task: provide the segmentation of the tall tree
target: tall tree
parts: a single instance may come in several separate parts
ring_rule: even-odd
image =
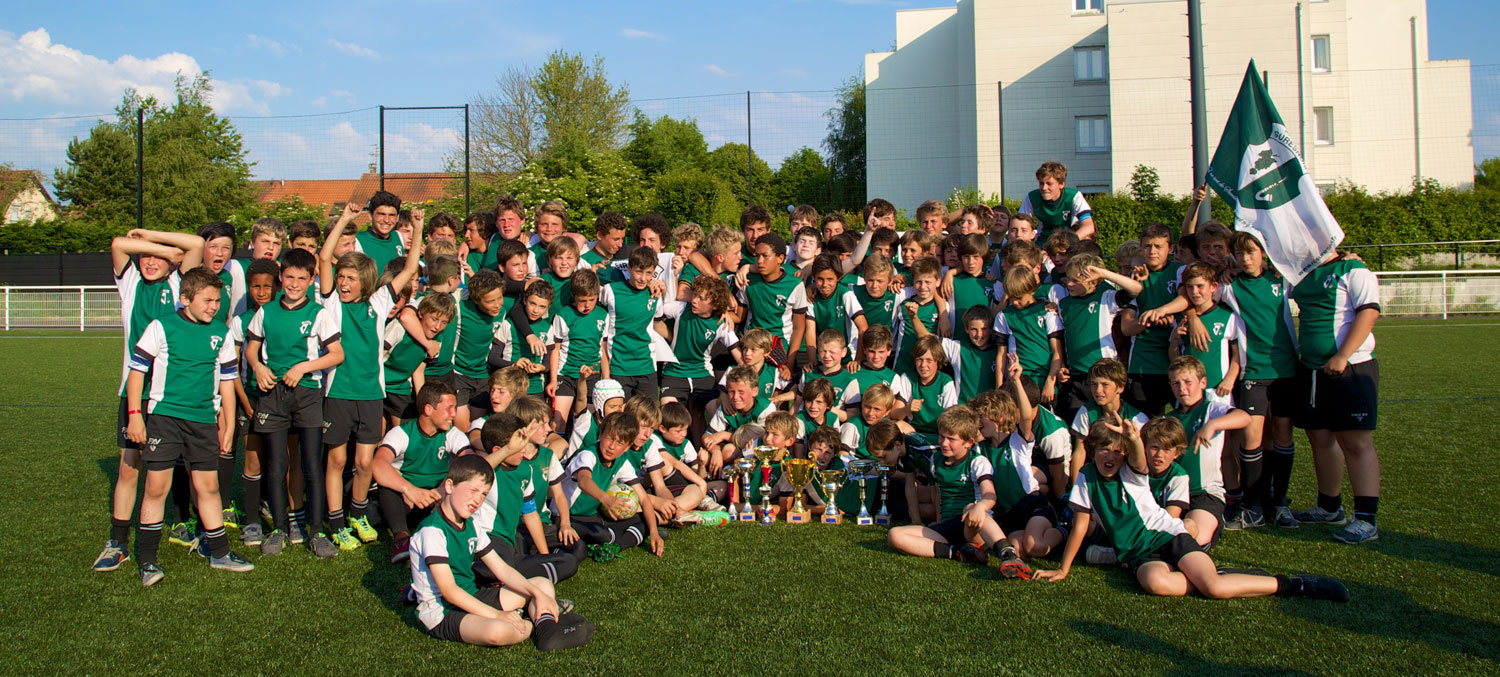
[[[622,150],[624,157],[637,167],[649,179],[664,173],[681,170],[694,170],[703,168],[707,160],[706,142],[695,120],[678,120],[665,116],[652,120],[637,110],[630,126],[631,139]]]
[[[495,90],[476,93],[470,99],[471,131],[470,161],[473,171],[484,173],[509,173],[518,171],[528,163],[541,155],[544,135],[540,106],[532,82],[532,75],[524,65],[510,67],[495,80]]]
[[[838,206],[830,204],[830,184],[831,172],[823,158],[813,148],[803,147],[785,158],[775,174],[772,185],[772,193],[776,196],[777,206],[811,204],[823,210]]]
[[[581,55],[569,54],[560,50],[549,55],[532,79],[545,136],[544,147],[548,155],[580,157],[594,151],[620,149],[629,118],[629,93],[627,85],[612,86],[607,77],[602,56],[596,55],[587,63]]]
[[[722,145],[707,154],[706,170],[728,186],[735,200],[741,205],[755,204],[770,205],[778,197],[773,194],[771,184],[774,175],[768,164],[756,155],[744,144],[733,142]]]
[[[823,144],[829,153],[828,159],[833,178],[833,191],[836,204],[829,206],[849,209],[861,207],[865,200],[866,188],[866,86],[858,76],[849,78],[838,90],[837,105],[826,113],[829,119],[828,132]]]

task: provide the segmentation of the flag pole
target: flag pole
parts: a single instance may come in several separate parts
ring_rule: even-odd
[[[1187,0],[1190,72],[1194,188],[1204,184],[1209,165],[1208,140],[1201,17],[1201,0]],[[1208,220],[1211,214],[1211,194],[1206,196],[1196,215],[1196,223],[1201,224]]]

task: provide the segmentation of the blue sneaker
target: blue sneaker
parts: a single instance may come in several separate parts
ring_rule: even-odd
[[[1376,525],[1363,519],[1355,518],[1346,526],[1342,529],[1335,531],[1331,536],[1337,541],[1348,544],[1358,544],[1378,540],[1379,536]]]
[[[1310,508],[1293,512],[1294,519],[1301,523],[1324,523],[1336,525],[1344,525],[1347,520],[1342,507],[1333,512],[1328,511],[1319,506],[1315,505]]]
[[[254,569],[254,565],[236,553],[231,551],[222,557],[214,558],[210,558],[210,565],[212,568],[234,572],[247,572]]]
[[[92,569],[97,572],[106,572],[118,569],[121,564],[130,559],[124,545],[111,539],[107,541],[103,550],[93,563]]]
[[[156,563],[150,563],[140,565],[140,570],[143,587],[149,587],[161,581],[164,577],[164,572],[160,565]]]
[[[244,544],[248,546],[258,546],[262,544],[265,538],[265,534],[262,526],[258,523],[252,523],[244,526],[241,531],[241,539]]]

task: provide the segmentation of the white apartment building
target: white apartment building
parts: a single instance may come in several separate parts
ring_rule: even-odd
[[[1069,185],[1089,193],[1125,190],[1137,164],[1157,169],[1164,193],[1185,194],[1192,189],[1192,143],[1186,0],[960,0],[951,7],[897,11],[895,50],[866,55],[868,196],[888,198],[911,214],[920,202],[968,186],[1018,199],[1036,187],[1034,172],[1043,161],[1056,160],[1069,166]],[[1254,59],[1287,126],[1299,135],[1306,162],[1319,185],[1348,181],[1372,191],[1407,191],[1416,175],[1459,187],[1471,183],[1474,173],[1469,61],[1429,60],[1425,0],[1202,0],[1202,18],[1210,158],[1250,61]]]

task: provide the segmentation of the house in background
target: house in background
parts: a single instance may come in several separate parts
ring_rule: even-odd
[[[32,170],[0,170],[0,204],[4,210],[3,225],[26,221],[51,221],[59,217],[59,207],[44,184],[40,173]]]
[[[364,205],[382,185],[379,173],[365,173],[358,179],[300,180],[270,180],[253,182],[261,189],[257,201],[263,203],[300,197],[305,204],[326,206],[325,216],[331,218],[338,216],[348,202]],[[462,178],[462,174],[432,173],[387,173],[384,177],[384,189],[395,194],[406,203],[422,203],[448,196],[449,187]],[[357,224],[368,223],[368,216],[363,215],[356,219]]]
[[[1157,169],[1163,192],[1186,195],[1192,188],[1192,141],[1186,3],[1182,0],[961,0],[947,7],[897,11],[895,50],[865,57],[868,196],[886,198],[911,213],[920,202],[968,186],[1018,199],[1036,187],[1034,172],[1043,161],[1058,160],[1069,166],[1069,185],[1088,193],[1123,190],[1138,164]],[[1470,72],[1468,60],[1429,60],[1425,0],[1214,0],[1201,3],[1210,158],[1222,131],[1250,60],[1254,58],[1317,183],[1326,187],[1345,180],[1374,191],[1408,191],[1417,176],[1458,187],[1472,182],[1474,165]]]

